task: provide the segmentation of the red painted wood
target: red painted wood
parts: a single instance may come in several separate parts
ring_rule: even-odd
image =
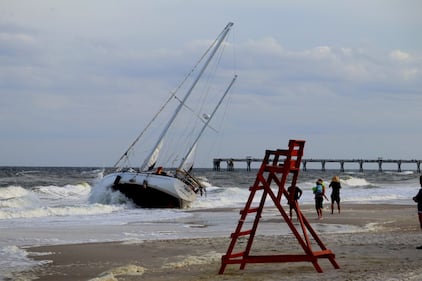
[[[318,263],[318,259],[322,258],[326,258],[330,261],[334,268],[340,268],[335,259],[335,254],[325,246],[301,211],[298,203],[294,201],[292,196],[287,192],[286,183],[290,179],[290,183],[287,186],[296,186],[297,180],[299,174],[301,161],[303,154],[305,141],[301,140],[289,140],[289,149],[281,150],[266,150],[265,156],[256,177],[254,184],[250,188],[250,195],[245,205],[245,207],[240,213],[241,217],[235,230],[231,235],[231,240],[226,254],[222,256],[222,261],[219,274],[223,274],[227,265],[232,264],[240,264],[240,269],[244,269],[247,263],[270,263],[293,262],[311,262],[315,268],[317,272],[323,272]],[[250,255],[255,236],[265,203],[269,196],[275,206],[297,240],[300,247],[304,252],[304,254],[281,255]],[[299,223],[298,229],[288,215],[281,203],[283,195],[290,201],[297,216]],[[249,235],[249,237],[244,251],[233,253],[240,236],[244,237]],[[252,227],[248,226],[248,230],[242,230],[248,214],[255,214]],[[257,195],[257,190],[262,195],[258,206],[252,206],[253,201]],[[270,186],[274,184],[278,185],[278,191],[276,196]],[[312,241],[321,249],[318,251],[312,251]]]

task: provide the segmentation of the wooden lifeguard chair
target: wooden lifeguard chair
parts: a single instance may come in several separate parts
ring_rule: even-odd
[[[255,182],[250,188],[250,195],[247,201],[244,209],[240,211],[240,219],[234,233],[231,234],[231,240],[227,252],[222,258],[219,274],[223,274],[228,264],[239,264],[242,271],[248,263],[272,263],[295,262],[311,262],[315,268],[317,272],[324,272],[318,263],[319,258],[327,258],[336,269],[340,268],[335,259],[335,255],[331,250],[327,249],[304,215],[302,213],[298,204],[294,199],[294,190],[289,194],[285,187],[288,180],[291,182],[287,185],[295,188],[299,172],[305,141],[301,140],[290,140],[288,150],[266,150],[265,157],[257,174]],[[264,207],[265,203],[268,195],[296,238],[300,246],[303,250],[305,254],[252,255],[251,250]],[[300,232],[296,227],[282,205],[281,200],[284,194],[296,213],[298,219]],[[235,248],[241,248],[238,244],[238,238],[248,236],[245,250],[238,252],[233,252]],[[258,206],[252,206],[253,200],[259,190],[262,194]],[[246,223],[248,215],[255,214],[255,218],[252,223]],[[272,183],[279,187],[276,195],[270,187]],[[312,242],[319,246],[320,250],[316,251],[312,250]],[[251,228],[244,230],[245,225],[249,226],[252,224]],[[310,239],[309,234],[314,238]]]

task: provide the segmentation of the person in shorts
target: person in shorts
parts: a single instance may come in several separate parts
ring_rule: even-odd
[[[338,176],[333,176],[331,183],[329,184],[329,188],[332,188],[331,197],[331,214],[333,214],[334,210],[334,203],[338,204],[337,205],[338,213],[340,213],[340,191],[341,187],[340,180]]]
[[[315,208],[317,212],[318,220],[324,219],[323,218],[322,212],[323,206],[323,202],[325,195],[325,187],[322,179],[318,179],[314,188],[313,186],[313,191],[315,202]]]

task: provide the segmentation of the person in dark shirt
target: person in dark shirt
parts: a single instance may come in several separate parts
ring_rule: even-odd
[[[331,189],[332,187],[331,200],[331,214],[333,214],[334,208],[334,202],[336,202],[337,203],[338,213],[340,213],[340,191],[341,187],[340,180],[338,176],[333,176],[332,180],[329,186]]]
[[[293,198],[294,200],[293,204],[297,204],[297,200],[302,196],[302,190],[297,186],[295,187],[292,186],[288,187],[288,193],[291,194],[294,192]],[[292,211],[293,207],[289,200],[288,203],[290,207],[290,219],[292,219]]]
[[[419,221],[421,229],[422,229],[422,174],[420,177],[420,185],[421,187],[417,195],[414,197],[413,198],[414,201],[417,202],[417,206],[418,212]],[[417,249],[422,249],[422,246],[418,246]]]

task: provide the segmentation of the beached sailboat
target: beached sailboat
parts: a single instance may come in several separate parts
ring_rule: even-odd
[[[197,145],[205,130],[211,127],[210,122],[236,80],[237,75],[234,76],[219,98],[217,98],[211,114],[205,113],[199,114],[194,112],[193,107],[188,105],[188,101],[191,97],[200,79],[218,51],[223,44],[233,24],[229,22],[201,59],[205,61],[187,91],[183,98],[178,98],[174,92],[164,105],[153,118],[152,120],[129,147],[115,165],[115,170],[102,178],[100,185],[122,193],[140,207],[153,208],[182,208],[187,206],[196,199],[198,195],[205,193],[205,186],[192,174],[193,161]],[[175,127],[176,121],[183,109],[191,111],[191,120],[187,123],[199,123],[199,129],[189,132],[190,140],[178,145],[176,149],[178,153],[182,152],[184,156],[180,158],[178,168],[167,168],[163,170],[159,157],[165,148],[170,128]],[[177,99],[178,104],[149,153],[140,167],[122,166],[123,161],[128,163],[129,155],[136,145],[144,136],[145,131],[150,129],[151,125],[169,101]]]

